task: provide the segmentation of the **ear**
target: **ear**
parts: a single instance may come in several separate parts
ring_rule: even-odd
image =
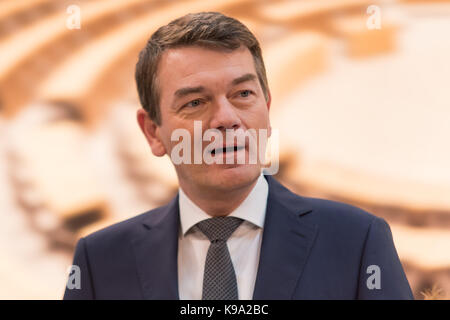
[[[268,99],[266,104],[267,104],[268,113],[269,113],[271,104],[271,94],[269,90],[267,91],[268,95]],[[270,121],[270,117],[268,114],[268,137],[271,137],[272,127],[271,129]]]
[[[139,126],[144,134],[151,148],[152,152],[155,156],[161,157],[166,154],[166,150],[160,137],[159,132],[159,126],[152,120],[150,118],[148,114],[145,110],[141,108],[137,112],[137,119]]]
[[[266,101],[268,111],[270,110],[271,100],[272,102],[271,98],[271,94],[269,89],[267,92],[268,98],[267,103]]]

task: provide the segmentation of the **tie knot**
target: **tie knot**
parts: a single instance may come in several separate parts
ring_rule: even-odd
[[[215,242],[220,240],[227,241],[232,234],[243,221],[242,219],[234,217],[213,217],[215,218],[210,218],[197,223],[198,228],[200,229],[211,242]]]

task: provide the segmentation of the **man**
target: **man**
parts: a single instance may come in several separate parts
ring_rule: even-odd
[[[270,136],[269,110],[271,102],[260,46],[251,32],[238,21],[215,12],[204,12],[184,16],[156,30],[140,54],[136,69],[137,88],[143,108],[137,112],[137,120],[155,156],[169,155],[175,167],[179,182],[179,193],[169,204],[89,235],[78,242],[73,263],[80,268],[81,288],[66,289],[64,299],[411,299],[412,294],[394,246],[389,227],[385,221],[358,208],[343,203],[295,195],[270,176],[261,174],[262,161],[250,162],[250,144],[234,141],[217,142],[228,133],[256,130],[258,140],[264,139],[258,133],[266,130]],[[189,147],[180,153],[173,133],[180,129],[195,137],[195,122],[200,123],[202,132],[210,129],[219,134],[211,143],[201,142],[201,154],[224,160],[236,160],[239,155],[244,155],[245,163],[194,162],[195,141],[190,140]],[[174,161],[177,154],[187,161]]]

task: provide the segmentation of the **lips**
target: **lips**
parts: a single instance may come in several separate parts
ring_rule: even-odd
[[[244,146],[228,146],[230,147],[215,148],[210,151],[212,155],[213,154],[214,155],[223,153],[234,152],[241,150],[245,148]]]

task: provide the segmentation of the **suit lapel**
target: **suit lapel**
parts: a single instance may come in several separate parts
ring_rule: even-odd
[[[178,245],[179,219],[178,194],[168,205],[150,212],[145,219],[143,224],[139,224],[139,228],[136,233],[136,237],[132,240],[137,266],[138,274],[142,287],[143,294],[145,299],[157,299],[178,300],[178,278],[177,255]]]
[[[317,231],[316,225],[312,224],[301,218],[312,210],[305,201],[285,188],[270,176],[265,176],[269,184],[269,193],[257,277],[253,296],[254,300],[291,299],[297,284],[300,278]],[[142,287],[143,294],[145,299],[159,299],[178,300],[178,253],[179,211],[177,195],[169,204],[149,213],[137,230],[132,242],[136,260],[138,274]]]
[[[265,176],[269,184],[269,191],[263,235],[260,254],[260,258],[254,292],[253,299],[258,300],[285,299],[292,299],[296,286],[299,281],[310,250],[314,241],[317,230],[317,226],[305,221],[302,216],[312,211],[311,207],[300,197],[294,194],[285,188],[270,176]]]

